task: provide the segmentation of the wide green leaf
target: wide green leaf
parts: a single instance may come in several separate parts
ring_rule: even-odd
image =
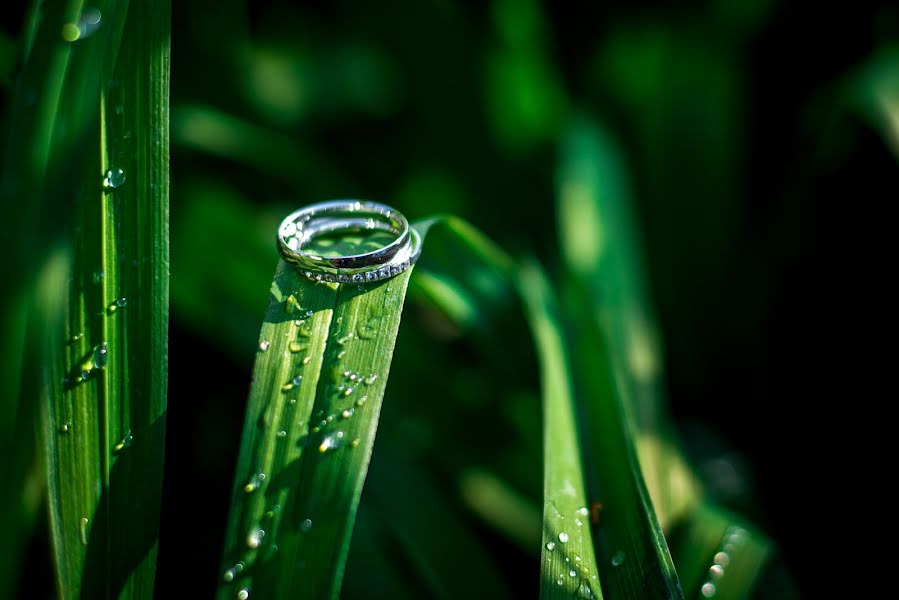
[[[271,290],[270,302],[261,331],[240,452],[225,545],[219,597],[296,597],[325,598],[339,595],[349,542],[372,450],[410,271],[385,281],[365,285],[316,283],[304,278],[294,266],[280,262]]]
[[[0,529],[6,533],[0,540],[0,585],[13,590],[27,518],[22,513],[23,476],[30,461],[36,409],[41,348],[27,341],[60,333],[60,320],[43,318],[41,309],[29,310],[40,302],[35,293],[38,278],[49,269],[55,273],[68,262],[56,255],[52,269],[48,262],[65,238],[72,213],[71,205],[87,172],[87,156],[82,149],[95,131],[99,116],[97,108],[102,83],[110,76],[122,29],[124,11],[108,0],[96,3],[96,13],[107,16],[107,25],[72,43],[72,32],[82,24],[82,2],[75,0],[54,0],[33,3],[27,17],[20,52],[23,64],[8,105],[9,120],[0,185],[0,222],[10,225],[0,238],[0,251],[4,257],[2,268],[3,290],[0,294],[0,322],[4,334],[0,342],[0,379],[5,387],[0,398],[0,451],[10,459],[0,462],[0,478],[7,483],[0,497]],[[89,175],[92,184],[97,182],[93,169]]]
[[[65,598],[152,598],[157,548],[164,448],[167,371],[168,291],[168,160],[169,2],[117,5],[119,12],[85,8],[78,20],[62,33],[78,44],[96,28],[124,28],[114,70],[103,83],[102,95],[93,107],[99,125],[86,136],[86,155],[94,157],[81,180],[77,201],[64,344],[48,344],[46,390],[39,431],[48,481],[50,526],[60,595]]]

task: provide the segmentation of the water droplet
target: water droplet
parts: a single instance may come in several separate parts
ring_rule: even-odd
[[[261,487],[263,481],[265,480],[266,476],[264,473],[259,472],[251,476],[248,482],[244,487],[244,491],[249,494],[255,491]]]
[[[235,577],[236,574],[233,568],[229,568],[224,572],[223,577],[223,581],[227,583],[229,583],[233,581]]]
[[[547,550],[551,552],[555,549],[556,546],[554,542],[548,542],[545,547],[546,547]]]
[[[379,323],[377,319],[372,319],[366,324],[359,326],[358,330],[358,334],[359,338],[364,339],[371,339],[376,336],[377,332],[377,327]]]
[[[301,523],[300,528],[303,532],[307,532],[311,530],[312,526],[313,525],[312,520],[307,518]]]
[[[254,549],[259,547],[266,533],[263,529],[254,529],[248,534],[246,542],[249,548]]]
[[[303,348],[299,342],[295,341],[290,341],[288,344],[288,348],[291,353],[299,353]]]
[[[348,419],[353,416],[354,412],[354,408],[350,408],[345,410],[341,413],[341,415],[344,419]]]
[[[337,339],[337,343],[340,345],[346,345],[354,336],[353,332],[349,332],[346,336],[341,337]]]
[[[339,432],[325,437],[319,446],[319,452],[324,453],[334,450],[339,446],[339,441],[343,436],[343,432]]]
[[[717,590],[714,584],[710,583],[711,582],[707,582],[702,585],[701,590],[703,597],[708,598],[715,596]]]
[[[133,437],[130,430],[123,438],[113,449],[113,454],[119,454],[127,448],[131,446],[133,441]]]
[[[332,423],[335,419],[335,414],[331,414],[327,416],[326,420],[322,422],[322,426],[324,426],[328,423]]]
[[[367,385],[373,385],[378,378],[378,375],[376,374],[371,374],[365,378],[363,382]]]
[[[730,561],[730,556],[725,552],[718,552],[714,557],[714,563],[723,567],[727,567]]]
[[[613,567],[618,567],[624,562],[625,558],[625,553],[619,549],[617,552],[615,552],[611,559],[611,563]]]
[[[237,594],[237,599],[240,600],[248,600],[250,593],[249,589],[247,588],[242,588]]]
[[[572,570],[569,571],[569,577],[574,577],[577,575],[576,571],[572,569]]]
[[[114,168],[108,170],[106,173],[102,183],[104,189],[108,191],[116,189],[122,186],[125,182],[126,178],[124,170],[120,168]]]
[[[292,398],[289,400],[289,404],[292,405],[296,405],[297,401],[297,399],[296,398]]]
[[[94,355],[91,363],[94,369],[101,369],[106,366],[107,361],[109,361],[109,349],[107,346],[106,342],[101,342],[94,347]]]
[[[299,307],[297,299],[295,295],[290,294],[285,301],[285,309],[288,314],[292,314],[298,311]]]
[[[711,566],[709,571],[709,575],[711,579],[720,579],[724,574],[724,568],[720,565],[715,564]]]
[[[60,428],[60,432],[63,433],[69,433],[71,430],[73,426],[72,421],[66,421]]]
[[[287,433],[285,430],[281,430],[276,433],[277,437],[282,439],[287,437]]]
[[[89,529],[88,527],[89,523],[89,519],[86,517],[82,517],[80,524],[80,540],[83,545],[87,545],[89,536]]]
[[[345,357],[346,355],[346,351],[344,350],[342,350],[337,356],[338,359],[341,359]]]
[[[291,383],[295,386],[299,386],[303,378],[301,375],[296,375],[291,381]]]
[[[353,387],[347,387],[344,392],[343,391],[344,396],[350,396],[355,390],[355,388]]]
[[[307,365],[311,360],[311,357],[307,356],[303,358],[302,363],[303,365]]]
[[[562,532],[558,534],[558,538],[561,543],[566,543],[569,541],[569,537],[567,533],[563,532]]]
[[[122,308],[120,307],[125,307],[127,304],[127,300],[125,297],[121,297],[116,300],[115,303],[116,306]]]
[[[268,350],[270,346],[270,342],[265,340],[259,342],[259,350],[264,352]]]
[[[577,510],[577,514],[585,517],[589,515],[589,509],[586,507],[582,507]]]
[[[357,407],[361,407],[366,403],[367,399],[367,395],[363,396],[357,400],[355,404],[356,404]]]

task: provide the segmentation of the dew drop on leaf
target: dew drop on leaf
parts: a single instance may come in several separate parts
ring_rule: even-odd
[[[125,436],[124,436],[120,442],[116,444],[113,450],[113,454],[119,454],[132,445],[133,441],[133,437],[130,430]]]
[[[254,529],[248,534],[246,542],[248,547],[254,549],[259,547],[266,533],[263,529]]]
[[[80,524],[80,539],[82,544],[86,546],[88,544],[89,530],[88,532],[89,519],[86,517],[82,517]]]
[[[120,168],[108,169],[102,182],[104,190],[109,191],[119,188],[125,183],[126,178],[124,170]]]

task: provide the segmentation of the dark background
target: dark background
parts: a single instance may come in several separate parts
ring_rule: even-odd
[[[899,114],[899,92],[879,104],[871,99],[881,79],[896,81],[899,7],[856,2],[848,5],[741,0],[597,3],[401,1],[399,2],[174,2],[172,50],[172,308],[168,444],[157,596],[205,597],[216,578],[254,344],[276,256],[270,236],[279,217],[297,205],[332,197],[365,197],[392,203],[413,220],[439,211],[462,215],[514,254],[535,251],[552,271],[557,263],[553,181],[560,133],[573,113],[590,114],[612,132],[625,155],[643,236],[651,288],[663,329],[671,407],[685,446],[713,496],[748,515],[781,546],[767,597],[814,596],[837,585],[821,567],[852,551],[834,540],[855,528],[847,517],[866,506],[866,486],[853,467],[860,441],[877,437],[866,422],[887,362],[865,340],[883,331],[886,301],[873,284],[885,274],[873,262],[886,256],[885,210],[897,198],[896,139],[884,121],[884,106]],[[471,343],[436,326],[426,308],[408,306],[372,468],[376,477],[379,451],[402,453],[459,512],[494,552],[512,589],[530,597],[538,589],[538,559],[518,549],[467,514],[454,489],[460,472],[483,461],[529,498],[540,498],[539,427],[530,350],[518,349],[505,373],[485,367]],[[503,394],[523,396],[536,440],[494,444],[487,455],[466,448],[467,440],[492,433],[471,424],[496,407],[520,406]],[[29,597],[47,596],[51,582],[45,532],[38,532],[29,555],[29,573],[46,573]],[[21,10],[6,12],[3,31],[13,40],[21,26]],[[346,596],[365,593],[365,584],[354,585],[355,545],[348,569]],[[403,553],[386,537],[374,546],[387,555]]]

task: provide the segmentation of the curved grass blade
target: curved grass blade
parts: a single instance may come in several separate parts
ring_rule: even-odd
[[[602,598],[602,594],[595,555],[586,488],[570,369],[560,322],[548,279],[536,264],[526,264],[521,270],[520,285],[534,335],[540,361],[544,410],[544,483],[543,548],[541,560],[541,598]]]
[[[670,452],[664,436],[659,371],[654,347],[651,315],[643,301],[637,247],[626,237],[632,235],[626,201],[627,187],[620,161],[612,146],[588,123],[575,123],[566,139],[559,174],[559,224],[562,253],[569,273],[565,281],[567,314],[571,321],[572,366],[579,403],[590,498],[601,507],[595,537],[604,593],[612,597],[683,597],[677,576],[648,488],[653,489],[657,502],[669,519],[675,507],[680,510],[696,500],[687,469],[666,462]],[[673,488],[684,494],[677,505],[670,499]],[[649,443],[639,444],[640,436],[660,436]],[[668,478],[673,472],[678,479],[676,488]],[[654,467],[644,472],[641,463]],[[647,483],[645,473],[654,477]]]
[[[65,348],[50,356],[47,383],[51,395],[44,407],[40,431],[49,485],[49,514],[60,597],[121,598],[152,598],[155,571],[164,451],[168,313],[168,158],[169,4],[137,2],[130,6],[119,4],[124,31],[115,69],[95,106],[101,126],[94,131],[92,176],[84,180],[76,219],[73,270],[69,285]],[[100,22],[101,26],[115,27],[117,22]]]
[[[315,283],[303,278],[295,268],[282,262],[277,269],[262,330],[247,411],[224,552],[220,599],[245,596],[333,598],[339,594],[351,533],[372,449],[410,271],[385,281],[360,286]]]
[[[573,314],[592,324],[593,333],[589,343],[603,348],[610,358],[608,374],[620,391],[620,416],[636,443],[639,464],[660,523],[667,529],[687,530],[673,549],[684,589],[689,597],[742,598],[748,593],[770,551],[770,540],[739,519],[703,502],[700,487],[675,441],[667,408],[658,325],[649,300],[625,168],[614,141],[593,123],[585,120],[574,122],[566,140],[559,172],[559,224],[563,255],[568,273],[569,305]],[[729,565],[715,564],[724,529],[728,527],[745,541],[738,553],[723,558]]]
[[[666,528],[675,522],[699,500],[698,484],[675,442],[667,409],[659,328],[648,298],[639,241],[630,207],[631,194],[623,161],[617,148],[608,135],[593,124],[585,120],[572,123],[564,143],[558,175],[558,221],[561,252],[567,272],[568,300],[572,310],[593,323],[608,344],[625,397],[625,406],[636,437],[636,445],[644,478],[660,523]]]

